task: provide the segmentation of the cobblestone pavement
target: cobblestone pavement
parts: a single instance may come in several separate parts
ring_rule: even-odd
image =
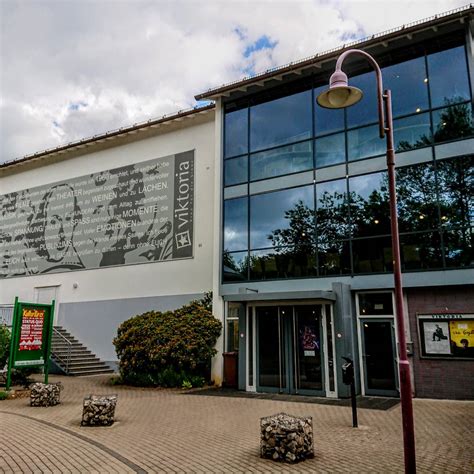
[[[108,385],[108,377],[73,378],[69,377],[51,377],[52,381],[62,381],[65,388],[61,395],[61,404],[55,407],[37,408],[29,407],[29,398],[0,401],[0,472],[71,472],[195,472],[212,473],[235,472],[336,472],[369,473],[403,472],[403,462],[400,406],[384,411],[359,409],[359,429],[351,429],[351,410],[347,407],[255,399],[187,395],[180,391],[129,388]],[[474,402],[414,400],[418,471],[428,473],[473,472],[473,428]],[[296,465],[279,464],[259,458],[259,418],[282,411],[292,414],[313,416],[316,457]],[[118,393],[116,423],[110,427],[81,427],[82,398],[89,394]]]

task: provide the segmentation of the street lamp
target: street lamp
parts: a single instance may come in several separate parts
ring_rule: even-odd
[[[363,93],[357,88],[348,85],[347,75],[341,69],[343,61],[352,54],[364,56],[375,70],[377,81],[377,95],[380,139],[386,137],[387,148],[386,152],[389,184],[389,197],[391,224],[391,231],[394,271],[395,300],[396,306],[397,332],[399,344],[399,370],[404,448],[405,473],[416,473],[415,443],[410,368],[407,355],[403,303],[399,238],[396,197],[395,170],[395,156],[393,140],[393,126],[391,96],[391,90],[383,90],[381,70],[374,58],[362,50],[352,49],[342,53],[337,60],[335,71],[330,77],[329,88],[318,96],[317,101],[321,107],[336,109],[343,108],[353,105],[362,99]]]

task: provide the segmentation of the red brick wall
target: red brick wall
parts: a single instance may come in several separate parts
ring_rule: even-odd
[[[420,344],[418,337],[416,313],[474,313],[474,285],[451,287],[437,287],[414,289],[407,289],[408,307],[410,322],[410,328],[414,345],[413,368],[414,374],[415,396],[425,398],[456,399],[474,399],[474,361],[466,360],[429,360],[420,358],[421,353]]]

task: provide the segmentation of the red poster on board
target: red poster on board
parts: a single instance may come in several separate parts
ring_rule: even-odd
[[[41,350],[42,344],[43,327],[44,323],[45,311],[44,309],[39,309],[23,308],[19,346],[19,351],[24,351]]]

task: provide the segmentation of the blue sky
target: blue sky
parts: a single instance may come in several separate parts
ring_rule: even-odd
[[[202,2],[191,0],[162,1],[126,0],[114,2],[102,0],[37,1],[1,0],[0,5],[0,52],[2,76],[0,83],[0,162],[16,158],[45,149],[196,105],[194,95],[209,89],[279,65],[285,64],[369,35],[461,6],[465,2],[453,0],[351,0],[283,0],[239,1],[209,0]]]

